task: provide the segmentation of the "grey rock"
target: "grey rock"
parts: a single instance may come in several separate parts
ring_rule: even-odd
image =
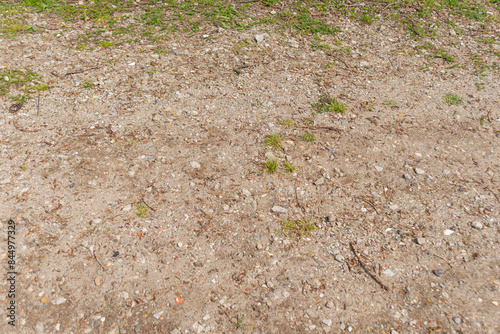
[[[289,211],[287,209],[280,206],[274,206],[272,209],[273,212],[277,213],[281,213],[285,214]]]
[[[420,175],[425,173],[425,171],[419,168],[415,168],[414,170],[416,174]]]
[[[332,323],[332,320],[330,319],[324,319],[321,321],[325,324],[330,327]]]
[[[459,317],[453,317],[452,319],[456,324],[460,324],[461,322],[461,318]]]
[[[307,308],[306,313],[310,318],[316,318],[318,316],[318,312],[312,309],[308,309]]]
[[[409,180],[412,178],[408,173],[404,173],[403,176],[404,179]]]
[[[277,160],[277,159],[273,152],[269,151],[265,153],[265,158],[268,160],[273,160],[271,161]]]
[[[390,276],[394,276],[395,275],[393,271],[389,269],[386,270],[382,272],[384,275]]]
[[[444,270],[442,269],[435,269],[437,270],[433,270],[433,272],[436,276],[440,277],[444,274]]]
[[[197,169],[201,168],[201,165],[196,161],[192,161],[191,163],[190,161],[190,166],[193,168]]]
[[[315,181],[314,184],[318,186],[324,184],[325,180],[324,177],[321,177]]]
[[[254,38],[257,43],[261,43],[264,39],[264,35],[260,34],[256,34]]]
[[[43,333],[44,331],[44,327],[43,323],[40,322],[39,324],[38,322],[35,328],[38,333]]]
[[[472,227],[479,230],[483,229],[483,227],[484,227],[482,223],[477,221],[475,221],[471,223],[471,227]]]
[[[340,330],[343,331],[346,327],[345,323],[343,322],[341,322],[340,326]]]
[[[243,195],[247,196],[248,197],[252,196],[251,192],[248,190],[244,188],[242,188],[242,191]]]

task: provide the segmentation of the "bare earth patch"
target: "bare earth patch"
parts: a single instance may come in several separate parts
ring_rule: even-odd
[[[54,13],[26,13],[27,24],[38,29],[0,35],[0,84],[5,88],[0,100],[0,218],[2,267],[5,273],[0,298],[6,315],[7,303],[8,219],[16,222],[17,306],[16,328],[2,320],[1,333],[396,333],[497,333],[500,310],[499,209],[500,78],[498,72],[500,45],[498,20],[485,25],[471,19],[436,28],[435,35],[418,38],[418,23],[372,20],[368,14],[359,21],[341,15],[328,18],[340,32],[328,35],[304,35],[263,25],[240,31],[208,25],[201,32],[168,34],[160,40],[114,41],[111,29],[107,43],[83,44],[75,38],[95,30],[90,20],[64,21]],[[282,4],[270,1],[266,11],[279,11]]]

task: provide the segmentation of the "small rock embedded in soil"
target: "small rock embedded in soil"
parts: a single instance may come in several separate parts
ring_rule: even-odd
[[[244,188],[242,188],[242,191],[243,195],[247,196],[248,197],[252,196],[251,192],[248,190]]]
[[[389,269],[386,270],[382,272],[382,273],[388,276],[393,276],[395,275],[393,271]]]
[[[341,322],[340,326],[340,330],[343,331],[344,330],[346,326],[345,327],[345,323]]]
[[[449,175],[450,174],[450,170],[444,169],[443,172],[444,175]]]
[[[288,210],[280,206],[274,206],[272,209],[273,212],[277,213],[281,213],[285,214],[289,211]]]
[[[59,297],[51,302],[53,303],[51,304],[58,305],[64,303],[67,299],[63,297]]]
[[[374,166],[376,170],[380,172],[383,171],[383,167],[377,166],[376,165]]]
[[[442,269],[435,269],[437,270],[433,270],[433,272],[436,276],[440,277],[444,274],[444,270]]]
[[[408,173],[404,173],[403,176],[404,179],[409,180],[412,178]]]
[[[95,281],[95,285],[97,286],[100,286],[101,282],[100,283],[100,278],[98,277],[96,277],[94,283]]]
[[[419,168],[415,168],[414,170],[416,174],[420,175],[425,173],[425,171]]]
[[[417,238],[416,241],[418,245],[424,245],[426,243],[426,239],[424,238]]]
[[[315,181],[314,184],[318,186],[324,184],[325,181],[323,177],[321,177]]]
[[[326,307],[329,308],[333,308],[334,306],[334,305],[333,301],[329,301],[326,303]]]
[[[343,256],[339,254],[335,256],[335,260],[339,262],[344,262],[345,259],[344,256]]]
[[[460,324],[461,322],[461,318],[459,317],[453,317],[452,319],[456,324]]]
[[[257,43],[261,43],[264,39],[264,35],[258,34],[254,36],[254,38]]]
[[[277,159],[273,152],[268,151],[268,152],[265,153],[265,158],[268,160],[274,161],[277,160]]]
[[[201,165],[196,161],[192,161],[191,163],[190,161],[190,166],[193,168],[197,169],[201,168]]]
[[[332,320],[330,319],[324,319],[321,321],[325,324],[330,327],[332,323]]]
[[[483,229],[483,227],[484,227],[482,223],[477,221],[475,221],[471,223],[471,227],[472,227],[479,230]]]

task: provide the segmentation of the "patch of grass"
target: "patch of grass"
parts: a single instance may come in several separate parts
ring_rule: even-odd
[[[86,89],[90,89],[94,88],[94,84],[93,83],[88,81],[85,81],[81,83],[81,87]]]
[[[383,105],[394,107],[398,105],[393,101],[391,100],[387,100],[387,99],[383,101]]]
[[[148,213],[149,208],[146,206],[141,205],[137,205],[135,214],[140,217],[143,217],[147,215]]]
[[[278,123],[284,127],[289,128],[296,126],[295,125],[297,124],[294,121],[290,120],[283,120]]]
[[[316,140],[315,137],[314,133],[304,133],[301,137],[301,139],[307,142],[314,142]]]
[[[100,46],[104,48],[108,48],[114,45],[114,43],[104,40],[100,42]]]
[[[445,60],[446,61],[450,62],[454,62],[454,58],[450,56],[448,56],[448,52],[442,49],[437,49],[434,54],[433,54],[428,57],[433,58],[441,58]]]
[[[277,160],[266,160],[266,162],[264,164],[264,172],[271,173],[275,173],[277,170],[278,165]]]
[[[287,172],[292,173],[295,171],[296,167],[291,163],[287,161],[285,161],[283,166]]]
[[[274,149],[278,149],[282,147],[281,138],[282,137],[278,134],[272,134],[274,135],[270,135],[266,138],[265,143],[267,146],[271,146]]]
[[[9,95],[9,98],[15,101],[22,106],[27,100],[31,98],[31,92],[46,90],[50,88],[48,85],[42,82],[42,76],[36,73],[26,69],[18,70],[5,69],[0,71],[0,96],[4,96],[10,94],[14,91],[14,95]]]
[[[323,44],[316,41],[312,41],[311,43],[311,47],[313,51],[315,51],[319,49],[324,50],[328,50],[332,47],[328,44]]]
[[[343,114],[347,111],[348,107],[346,104],[342,104],[337,100],[333,98],[328,95],[320,95],[319,98],[319,102],[312,105],[315,111],[318,113],[334,112],[338,113]]]
[[[87,47],[87,43],[82,43],[78,44],[75,48],[75,49],[80,51],[81,50],[87,49],[88,45]]]
[[[285,236],[289,236],[289,234],[295,235],[300,237],[308,234],[316,228],[315,224],[311,223],[311,219],[295,220],[290,220],[292,219],[280,222],[281,228],[282,228],[282,232]]]
[[[366,12],[361,15],[360,20],[363,23],[370,25],[375,21],[376,17],[373,13],[367,12]]]
[[[243,51],[252,45],[251,43],[245,40],[233,46],[231,49],[234,52],[232,53],[239,54],[243,52],[241,51]]]
[[[450,93],[449,93],[444,96],[444,100],[449,106],[454,105],[459,105],[463,103],[463,100],[458,96],[454,94]]]

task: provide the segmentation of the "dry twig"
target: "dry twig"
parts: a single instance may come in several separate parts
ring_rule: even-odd
[[[377,275],[368,270],[368,269],[362,261],[361,258],[356,251],[352,242],[350,242],[350,246],[356,258],[360,265],[368,275],[376,281],[381,287],[387,291],[392,291],[376,276]]]

